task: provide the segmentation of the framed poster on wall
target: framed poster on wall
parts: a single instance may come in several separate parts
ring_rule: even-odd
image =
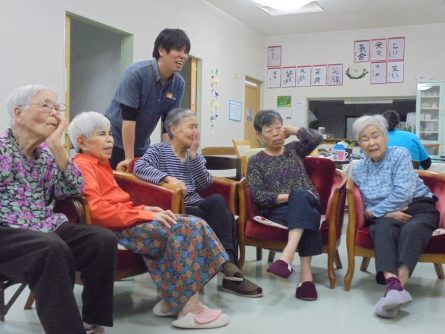
[[[281,86],[281,68],[269,68],[267,71],[267,75],[266,84],[267,88],[280,88]]]
[[[295,66],[293,67],[282,67],[281,70],[281,86],[282,88],[291,87],[295,87],[296,85],[296,68]]]
[[[368,40],[356,40],[358,41],[354,41],[354,54],[353,56],[354,62],[369,62],[370,56],[370,41]]]
[[[299,87],[307,87],[311,85],[311,65],[306,65],[302,66],[297,66],[296,73],[296,86]]]
[[[324,86],[326,85],[327,77],[327,65],[314,65],[312,66],[311,77],[311,85],[314,86]]]
[[[267,50],[267,67],[276,67],[281,66],[281,53],[282,47],[280,46],[269,46]]]
[[[387,82],[387,63],[384,61],[377,61],[375,62],[371,62],[370,67],[370,83],[373,84],[383,84]]]

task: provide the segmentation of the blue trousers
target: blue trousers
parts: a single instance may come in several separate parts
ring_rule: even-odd
[[[297,228],[303,229],[304,231],[299,243],[298,248],[299,255],[303,257],[318,255],[322,253],[322,237],[319,229],[321,216],[321,205],[319,200],[309,191],[300,189],[291,191],[288,202],[276,208],[265,211],[263,214],[268,219],[280,224],[287,226],[289,230]]]

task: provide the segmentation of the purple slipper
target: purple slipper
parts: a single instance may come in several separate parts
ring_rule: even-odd
[[[282,260],[276,260],[271,264],[267,270],[267,272],[274,274],[282,278],[286,279],[292,274],[293,270],[291,266],[289,264]]]
[[[315,286],[313,282],[309,281],[306,281],[299,284],[296,290],[296,298],[307,301],[313,301],[317,299],[318,297],[317,291]]]

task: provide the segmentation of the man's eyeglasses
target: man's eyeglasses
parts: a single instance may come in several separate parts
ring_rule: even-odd
[[[51,101],[45,100],[43,100],[38,103],[31,103],[27,105],[36,105],[40,106],[43,110],[47,112],[52,112],[50,111],[55,110],[59,112],[62,112],[66,110],[66,105],[63,103],[55,103]]]

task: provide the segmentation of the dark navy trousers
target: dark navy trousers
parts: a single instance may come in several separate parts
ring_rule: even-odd
[[[283,225],[287,226],[289,230],[297,228],[303,229],[304,231],[299,243],[298,248],[299,255],[303,257],[318,255],[322,253],[322,237],[319,229],[321,216],[321,205],[319,199],[317,198],[309,191],[299,189],[301,190],[294,190],[290,192],[288,202],[276,208],[265,211],[263,215],[270,220]]]

